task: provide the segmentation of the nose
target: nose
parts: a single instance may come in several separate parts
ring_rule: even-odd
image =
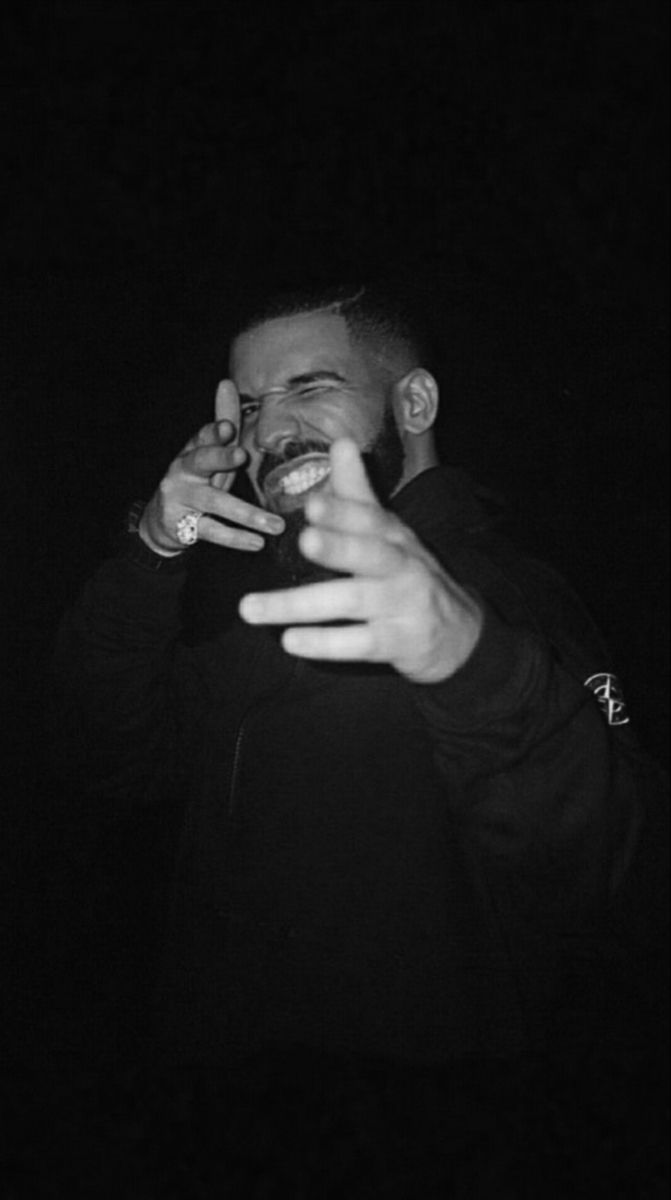
[[[255,443],[259,450],[280,455],[286,445],[300,439],[300,425],[297,415],[284,397],[266,397],[260,405],[255,430]]]

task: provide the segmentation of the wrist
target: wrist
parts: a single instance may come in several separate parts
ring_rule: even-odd
[[[133,503],[127,513],[122,540],[117,549],[127,560],[148,571],[165,573],[182,572],[185,568],[185,560],[187,556],[185,551],[166,552],[159,548],[154,548],[154,544],[140,534],[140,525],[146,506],[144,500]]]
[[[184,549],[168,547],[162,546],[150,532],[148,528],[148,523],[146,519],[146,508],[137,524],[136,531],[139,537],[152,552],[165,558],[174,558],[184,553]]]

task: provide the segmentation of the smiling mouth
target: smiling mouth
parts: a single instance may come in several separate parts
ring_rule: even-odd
[[[301,507],[307,494],[322,484],[330,474],[330,458],[324,454],[308,454],[273,469],[263,482],[263,488],[266,498],[271,506],[286,511],[293,508]]]

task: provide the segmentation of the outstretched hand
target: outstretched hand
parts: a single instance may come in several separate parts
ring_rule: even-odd
[[[309,497],[305,508],[309,525],[300,535],[300,548],[305,557],[321,566],[348,573],[348,578],[244,596],[239,613],[249,623],[287,626],[281,639],[286,652],[308,659],[388,663],[413,682],[436,683],[450,676],[466,661],[478,641],[482,622],[481,610],[473,598],[453,581],[408,527],[381,505],[372,491],[356,443],[342,438],[331,446],[331,473],[327,489]],[[324,624],[336,621],[351,622],[345,625]]]

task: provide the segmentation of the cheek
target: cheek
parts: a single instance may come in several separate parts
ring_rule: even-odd
[[[320,414],[319,427],[330,442],[343,435],[351,438],[361,447],[365,447],[371,444],[379,434],[380,423],[379,414],[366,406],[355,404],[343,405],[330,407]]]

